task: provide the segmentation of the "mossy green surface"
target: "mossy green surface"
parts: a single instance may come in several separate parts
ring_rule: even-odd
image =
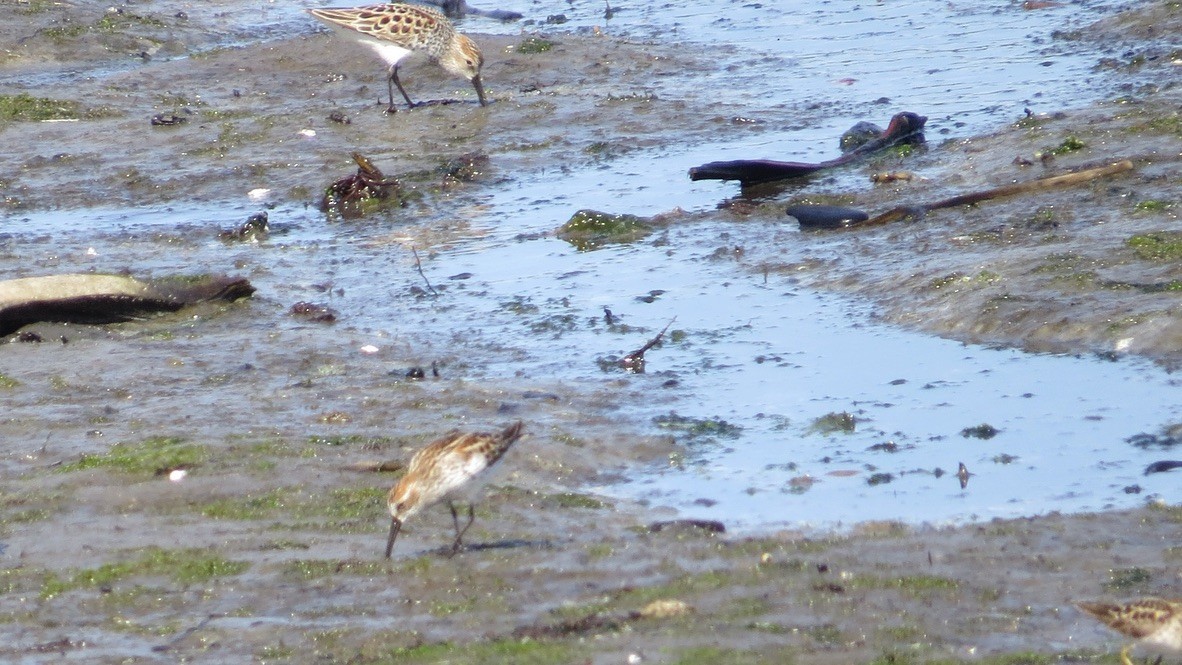
[[[82,114],[80,104],[74,101],[35,97],[25,93],[20,93],[15,95],[0,95],[0,122],[7,121],[19,121],[34,122],[52,120],[79,119]]]
[[[548,52],[553,49],[556,43],[547,39],[535,36],[531,36],[524,39],[517,47],[517,52],[524,54],[536,54]]]
[[[808,431],[824,435],[837,434],[849,434],[854,432],[856,428],[856,418],[851,414],[847,412],[832,412],[814,419]]]
[[[239,575],[251,565],[246,562],[229,560],[215,553],[201,549],[173,549],[149,548],[138,556],[124,561],[106,564],[93,568],[79,570],[66,576],[50,573],[43,580],[40,596],[45,600],[75,589],[108,588],[117,583],[130,579],[144,577],[165,577],[180,585],[201,584],[217,578]]]
[[[177,468],[194,466],[203,463],[208,457],[208,450],[205,445],[189,443],[178,437],[161,437],[149,438],[137,443],[116,443],[106,454],[86,454],[75,462],[63,465],[58,469],[62,472],[70,472],[98,468],[110,469],[138,475],[151,475]]]
[[[609,244],[627,244],[643,239],[652,233],[653,227],[650,222],[638,216],[629,214],[615,214],[586,209],[576,212],[558,231],[558,237],[581,251],[594,250]]]
[[[1163,262],[1172,262],[1182,260],[1182,231],[1159,231],[1150,233],[1140,234],[1132,236],[1126,240],[1126,245],[1135,252],[1138,257],[1145,260]]]

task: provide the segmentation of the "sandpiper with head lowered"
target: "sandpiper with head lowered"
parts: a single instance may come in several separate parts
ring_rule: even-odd
[[[1120,653],[1122,665],[1133,665],[1129,655],[1131,649],[1138,645],[1155,654],[1182,654],[1182,599],[1143,598],[1123,604],[1092,602],[1079,602],[1077,606],[1112,629],[1136,640],[1123,648]]]
[[[482,484],[474,480],[499,460],[508,449],[522,434],[523,423],[519,420],[497,433],[462,433],[457,430],[444,435],[417,452],[411,459],[405,474],[388,494],[388,506],[392,520],[385,552],[385,558],[390,558],[394,542],[405,520],[424,508],[440,501],[447,501],[453,520],[456,535],[451,550],[452,557],[461,549],[463,535],[474,520],[472,497]],[[468,497],[468,521],[461,529],[454,500],[462,495]]]
[[[398,79],[398,70],[401,60],[413,53],[421,53],[450,73],[465,78],[472,83],[482,106],[487,104],[480,76],[483,59],[481,51],[470,38],[457,32],[451,22],[439,11],[418,5],[399,3],[387,3],[351,8],[307,9],[309,13],[345,37],[352,38],[373,49],[388,65],[389,112],[395,112],[393,89],[396,85],[411,109],[415,105]]]

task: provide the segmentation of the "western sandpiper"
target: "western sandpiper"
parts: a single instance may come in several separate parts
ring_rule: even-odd
[[[487,104],[480,76],[483,59],[481,51],[470,38],[457,32],[451,22],[439,11],[418,5],[399,3],[387,3],[351,8],[307,9],[309,13],[342,35],[356,40],[374,50],[388,65],[389,112],[395,112],[393,88],[397,87],[412,109],[415,105],[399,81],[398,68],[401,61],[411,53],[422,53],[451,73],[469,80],[473,84],[482,107]]]
[[[462,536],[475,520],[472,499],[481,484],[472,480],[498,461],[511,445],[520,438],[523,426],[521,420],[496,433],[464,433],[452,431],[429,444],[412,457],[405,474],[389,492],[388,506],[392,519],[385,554],[385,558],[390,558],[394,542],[405,520],[429,505],[446,500],[452,516],[456,534],[451,553],[453,557],[462,546]],[[468,500],[468,521],[461,527],[454,500],[463,494]]]
[[[1153,598],[1143,598],[1123,604],[1083,602],[1077,603],[1078,607],[1116,631],[1136,639],[1120,651],[1122,665],[1133,665],[1129,657],[1129,652],[1136,644],[1155,654],[1182,653],[1182,599],[1168,600]]]

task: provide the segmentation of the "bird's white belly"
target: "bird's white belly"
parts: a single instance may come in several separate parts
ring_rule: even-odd
[[[391,67],[404,58],[412,53],[412,51],[389,41],[381,40],[345,27],[329,24],[332,29],[340,35],[356,41],[371,49]]]

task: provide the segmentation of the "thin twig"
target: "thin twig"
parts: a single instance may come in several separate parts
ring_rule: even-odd
[[[618,362],[621,367],[630,372],[642,373],[644,370],[644,354],[661,340],[668,329],[676,319],[676,315],[656,336],[651,339],[641,348],[628,354]]]
[[[411,249],[415,259],[415,263],[417,271],[423,279],[430,293],[434,296],[438,296],[438,292],[433,287],[423,272],[420,260],[416,250],[412,245]]]

